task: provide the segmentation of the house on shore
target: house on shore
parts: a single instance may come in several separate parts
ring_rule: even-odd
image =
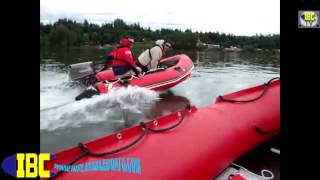
[[[229,52],[240,52],[242,49],[235,46],[230,46],[230,48],[224,48],[224,51]]]

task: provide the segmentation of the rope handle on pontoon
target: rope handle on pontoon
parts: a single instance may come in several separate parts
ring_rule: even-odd
[[[80,142],[78,145],[82,152],[82,154],[77,157],[67,165],[72,165],[74,164],[85,156],[88,155],[96,157],[105,156],[117,153],[127,149],[138,143],[139,141],[143,139],[143,137],[147,134],[149,130],[156,133],[158,132],[162,132],[170,130],[176,127],[181,124],[184,119],[185,115],[184,113],[178,112],[179,120],[177,123],[169,127],[161,129],[155,129],[148,127],[146,123],[142,122],[140,122],[140,126],[142,127],[143,131],[141,135],[135,140],[129,144],[125,146],[111,151],[99,153],[96,153],[89,150],[85,145]],[[53,179],[58,176],[65,171],[58,171],[54,176],[49,178],[49,179]],[[186,109],[191,110],[191,106],[189,103],[186,108]]]
[[[259,134],[264,135],[268,135],[272,133],[274,133],[280,131],[279,129],[274,129],[267,131],[263,130],[259,127],[256,125],[255,124],[254,128]]]
[[[178,112],[178,116],[180,117],[180,120],[175,124],[169,127],[160,129],[154,129],[147,127],[148,129],[149,130],[153,132],[164,132],[172,129],[180,125],[184,119],[185,114],[180,112]],[[186,108],[189,110],[191,110],[191,106],[189,103]],[[142,123],[144,123],[143,121]]]
[[[227,99],[220,95],[220,97],[219,95],[220,100],[227,102],[252,102],[257,100],[261,98],[265,93],[269,87],[270,84],[273,80],[278,79],[280,80],[280,77],[276,77],[271,79],[266,83],[264,83],[264,88],[261,94],[258,96],[254,98],[246,100],[239,100]]]

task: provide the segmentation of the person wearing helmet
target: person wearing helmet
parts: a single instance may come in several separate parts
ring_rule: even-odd
[[[155,46],[151,48],[146,50],[139,55],[137,63],[138,66],[141,67],[142,71],[145,72],[152,69],[156,69],[158,65],[160,59],[162,59],[165,54],[165,50],[166,51],[171,48],[172,48],[171,43],[168,41],[160,39],[160,40],[155,41]]]
[[[133,45],[134,41],[134,39],[128,36],[121,40],[120,45],[115,50],[111,52],[111,54],[113,57],[112,65],[112,69],[113,71],[116,76],[123,75],[130,71],[131,70],[133,70],[136,75],[137,76],[141,77],[140,69],[139,69],[135,63],[134,59],[132,55],[131,49]]]

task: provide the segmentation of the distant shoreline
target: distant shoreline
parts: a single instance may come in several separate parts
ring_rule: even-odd
[[[85,45],[92,46],[98,45],[103,46],[115,44],[119,43],[121,38],[128,35],[132,36],[136,40],[134,41],[152,45],[156,39],[167,39],[171,41],[175,49],[195,49],[218,48],[226,48],[227,51],[238,51],[235,49],[280,49],[280,34],[260,35],[256,34],[255,36],[238,36],[217,32],[208,32],[204,33],[200,32],[194,32],[189,29],[183,31],[176,29],[167,29],[163,28],[159,30],[152,30],[149,28],[143,28],[138,24],[126,24],[123,20],[119,19],[114,20],[112,23],[108,23],[101,26],[89,23],[86,21],[82,23],[66,19],[59,19],[58,21],[52,24],[47,24],[45,25],[40,22],[40,46],[62,47],[81,46]]]

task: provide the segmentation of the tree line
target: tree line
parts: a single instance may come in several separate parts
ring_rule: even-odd
[[[175,49],[196,49],[203,48],[203,46],[199,46],[199,42],[210,44],[218,44],[221,48],[226,47],[235,46],[241,48],[252,49],[250,48],[273,49],[280,49],[280,34],[267,35],[241,36],[239,36],[217,32],[193,32],[190,28],[184,31],[177,29],[171,29],[163,28],[156,30],[141,27],[139,23],[127,24],[121,19],[116,19],[112,22],[103,24],[100,26],[94,23],[90,23],[86,20],[83,22],[78,22],[68,19],[61,19],[51,24],[44,25],[41,21],[40,23],[40,47],[64,47],[79,46],[87,44],[90,45],[102,45],[119,43],[121,38],[127,35],[133,36],[136,42],[150,42],[159,39],[169,39],[173,44]]]

